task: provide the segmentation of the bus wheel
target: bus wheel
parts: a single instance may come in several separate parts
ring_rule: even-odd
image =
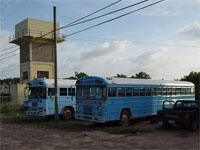
[[[163,121],[162,124],[163,129],[164,128],[168,128],[169,126],[169,122],[167,121]]]
[[[63,116],[64,121],[65,120],[69,120],[73,118],[73,116],[74,112],[72,108],[68,107],[66,107],[65,109],[64,107]]]
[[[126,126],[130,125],[130,113],[127,111],[125,110],[121,112],[120,119],[120,123],[122,126]]]

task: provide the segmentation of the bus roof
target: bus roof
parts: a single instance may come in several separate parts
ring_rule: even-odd
[[[102,82],[102,84],[114,85],[118,84],[119,85],[154,85],[171,86],[194,86],[194,84],[190,82],[184,81],[175,81],[163,80],[159,80],[143,79],[126,78],[106,78],[106,79],[101,77],[91,76],[87,77],[84,77],[78,80],[85,81],[87,81],[83,83],[85,84],[89,83],[91,85],[92,82],[88,82],[89,80],[93,80],[93,81],[97,80],[101,80]]]
[[[141,79],[125,78],[111,78],[113,79],[108,80],[110,79],[106,79],[107,81],[107,83],[112,84],[124,84],[131,85],[129,84],[140,85],[167,85],[171,86],[169,85],[178,86],[194,86],[194,84],[190,82],[184,81],[177,81],[161,80],[157,80],[145,79]]]
[[[38,79],[34,79],[28,82],[29,86],[41,86],[54,87],[54,79],[50,79],[36,78]],[[62,87],[67,86],[74,86],[76,82],[76,80],[62,79],[58,79],[58,86],[61,86],[59,87],[64,86]]]

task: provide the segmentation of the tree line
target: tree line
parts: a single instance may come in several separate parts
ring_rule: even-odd
[[[195,98],[199,100],[200,100],[200,72],[195,72],[193,71],[188,74],[190,75],[186,75],[179,80],[182,81],[189,81],[193,83],[194,85],[195,83],[195,91],[196,95]],[[123,74],[117,74],[113,77],[120,78],[129,78],[146,79],[151,79],[151,76],[145,72],[138,72],[140,73],[136,73],[136,74],[129,77],[127,75]],[[0,79],[0,85],[4,84],[2,83],[9,84],[13,84],[20,83],[20,78],[8,78],[6,79]],[[81,79],[79,78],[90,76],[87,73],[83,72],[79,72],[75,71],[74,74],[74,76],[70,76],[70,77],[64,79],[76,79],[74,80]],[[175,79],[178,80],[180,79]]]

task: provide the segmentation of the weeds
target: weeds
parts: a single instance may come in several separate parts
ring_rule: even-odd
[[[135,127],[135,125],[124,127],[122,127],[116,124],[109,124],[95,125],[95,124],[91,122],[87,122],[76,120],[65,121],[63,120],[56,121],[52,119],[47,119],[43,117],[41,117],[27,116],[25,111],[21,111],[20,109],[20,105],[14,104],[4,104],[0,106],[0,117],[1,121],[3,121],[9,124],[14,124],[22,126],[20,127],[25,127],[39,129],[55,129],[73,132],[90,131],[101,131],[106,132],[112,134],[134,134],[138,132],[153,132],[153,130],[151,127],[147,128],[141,128]]]

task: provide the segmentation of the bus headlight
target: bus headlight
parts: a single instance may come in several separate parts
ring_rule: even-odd
[[[98,108],[99,112],[102,112],[102,107],[100,105]]]
[[[76,107],[76,111],[79,111],[79,107],[77,105]]]
[[[76,113],[79,114],[79,108],[80,107],[76,106]]]

